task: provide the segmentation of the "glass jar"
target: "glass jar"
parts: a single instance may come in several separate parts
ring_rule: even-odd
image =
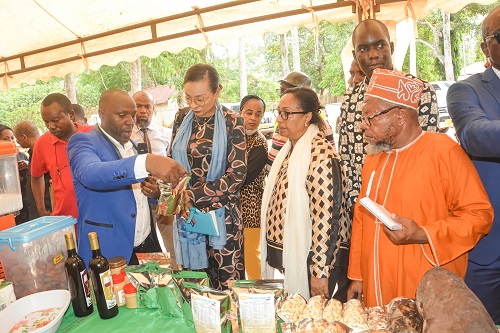
[[[138,307],[138,305],[136,295],[136,289],[131,282],[122,287],[125,295],[126,307],[130,309],[134,309]]]
[[[120,270],[126,267],[126,260],[124,257],[120,256],[116,256],[109,259],[108,260],[109,265],[111,272],[112,275],[116,274],[120,274]]]

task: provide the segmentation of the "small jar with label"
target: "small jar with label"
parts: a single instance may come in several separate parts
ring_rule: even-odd
[[[113,274],[112,277],[114,288],[114,292],[116,300],[118,306],[122,306],[126,303],[124,291],[123,289],[126,283],[125,284],[124,276],[121,274]]]
[[[134,309],[138,307],[138,305],[136,295],[136,289],[131,282],[122,287],[125,294],[126,307],[130,309]]]
[[[124,257],[120,256],[116,256],[109,259],[108,260],[109,265],[111,272],[112,275],[121,273],[120,272],[120,270],[126,267],[126,260]]]

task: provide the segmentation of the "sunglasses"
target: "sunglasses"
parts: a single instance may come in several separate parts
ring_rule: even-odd
[[[495,38],[498,44],[499,43],[500,45],[500,31],[498,32],[494,35],[492,35],[485,37],[484,41],[485,39],[485,41],[491,38]]]

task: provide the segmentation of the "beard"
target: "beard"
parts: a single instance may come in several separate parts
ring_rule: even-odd
[[[388,152],[392,150],[391,146],[389,143],[385,142],[378,142],[374,144],[372,144],[368,143],[366,147],[366,153],[369,155],[376,155],[383,152]]]
[[[148,120],[136,120],[136,124],[139,129],[148,127],[149,125],[149,124]]]

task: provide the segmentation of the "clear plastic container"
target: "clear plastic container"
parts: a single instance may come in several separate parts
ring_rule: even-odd
[[[22,199],[19,174],[17,160],[17,150],[15,144],[9,141],[0,141],[0,215],[9,214],[18,211],[23,207],[22,203]]]
[[[15,293],[18,298],[37,292],[58,289],[68,289],[64,266],[67,256],[64,234],[68,232],[74,233],[74,225],[76,221],[73,217],[61,216],[48,216],[39,218],[0,232],[0,257],[7,280],[13,283]]]

